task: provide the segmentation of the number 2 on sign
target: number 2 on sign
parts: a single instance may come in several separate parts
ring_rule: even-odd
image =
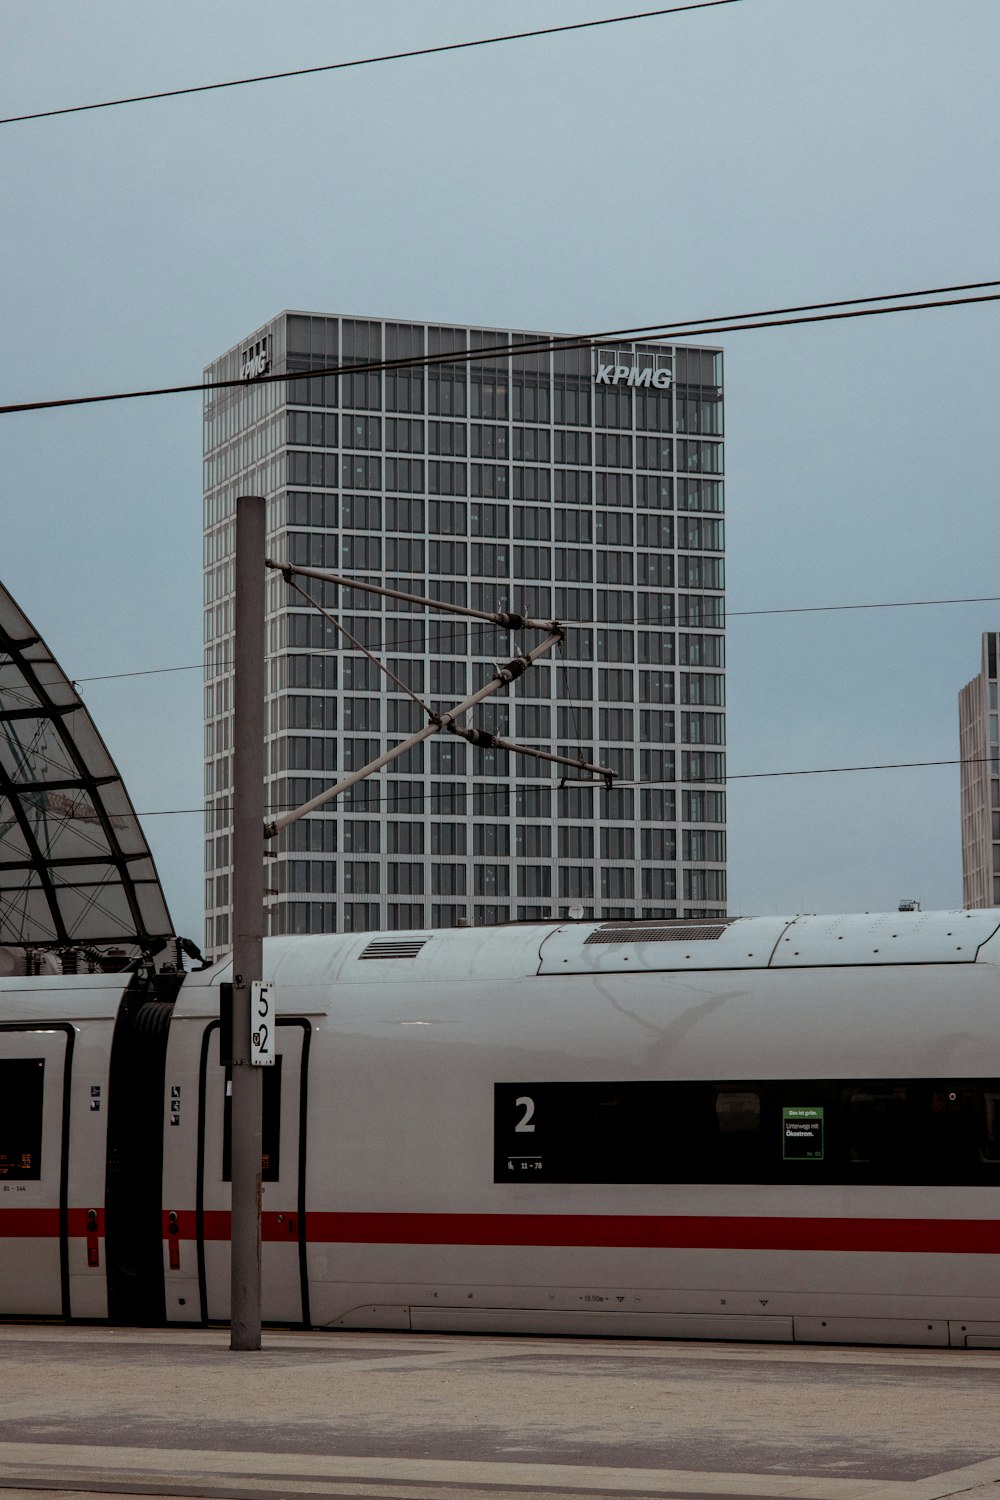
[[[276,1060],[273,1045],[275,992],[273,982],[253,981],[251,985],[251,1038],[250,1061],[252,1066],[272,1066]]]

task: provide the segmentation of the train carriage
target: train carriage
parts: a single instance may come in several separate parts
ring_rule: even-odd
[[[263,1072],[263,1318],[297,1326],[1000,1346],[1000,911],[633,923],[571,922],[470,930],[266,939],[263,970],[276,984],[278,1065]],[[221,965],[190,973],[0,978],[0,1314],[156,1323],[223,1321],[228,1315],[230,1110],[220,1037]]]

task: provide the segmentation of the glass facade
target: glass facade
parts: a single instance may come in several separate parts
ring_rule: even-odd
[[[522,743],[596,761],[619,773],[614,787],[577,784],[548,763],[436,736],[278,837],[267,860],[268,932],[387,930],[573,916],[658,917],[724,915],[726,898],[723,418],[721,351],[652,343],[538,353],[529,333],[284,313],[208,367],[207,380],[246,379],[243,386],[206,394],[204,415],[206,951],[216,955],[230,946],[234,510],[240,492],[267,497],[269,555],[279,560],[346,573],[485,611],[506,610],[567,625],[566,647],[476,709],[465,722]],[[418,707],[274,573],[267,580],[267,795],[271,816],[296,806],[422,725]],[[425,702],[444,710],[489,679],[499,664],[541,639],[302,578],[300,584]],[[435,360],[425,367],[371,372],[350,367],[417,357]],[[271,385],[255,378],[265,371],[296,376]],[[309,374],[339,364],[340,375]]]

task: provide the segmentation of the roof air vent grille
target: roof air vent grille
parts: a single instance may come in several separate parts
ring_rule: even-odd
[[[384,939],[371,941],[358,956],[360,960],[382,960],[415,958],[428,940],[423,938],[420,939]]]
[[[585,944],[609,943],[692,942],[719,939],[735,918],[726,918],[699,923],[681,920],[674,923],[625,924],[617,923],[604,925],[591,932],[585,940]]]

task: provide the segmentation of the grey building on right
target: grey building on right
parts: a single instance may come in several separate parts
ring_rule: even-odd
[[[998,731],[998,659],[1000,655],[1000,632],[987,632],[982,635],[982,669],[959,693],[963,905],[967,908],[1000,906],[1000,735]]]

